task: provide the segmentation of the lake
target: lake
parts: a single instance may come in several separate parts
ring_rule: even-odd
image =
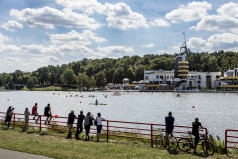
[[[217,135],[224,139],[225,129],[238,129],[237,123],[238,115],[238,110],[237,106],[238,100],[238,93],[181,93],[181,97],[176,97],[176,93],[156,93],[124,92],[119,96],[114,96],[112,92],[66,92],[26,91],[7,91],[5,92],[0,92],[0,112],[6,112],[7,108],[11,105],[15,108],[14,112],[22,114],[27,106],[30,110],[36,101],[38,104],[38,112],[43,115],[44,107],[50,102],[53,115],[68,116],[69,111],[74,110],[77,115],[82,109],[85,115],[89,111],[96,116],[96,112],[101,112],[103,117],[109,120],[153,123],[164,124],[164,119],[170,110],[175,118],[175,125],[179,125],[190,126],[196,116],[198,117],[203,126],[207,128],[212,135]],[[89,105],[89,103],[95,103],[96,98],[101,103],[105,103],[108,105]],[[79,97],[76,97],[76,93],[79,96],[83,95],[83,98]],[[94,98],[88,96],[94,94]],[[103,97],[107,94],[107,98]]]

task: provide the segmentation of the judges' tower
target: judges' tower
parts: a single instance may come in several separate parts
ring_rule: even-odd
[[[180,53],[174,60],[174,73],[175,83],[175,87],[179,87],[180,85],[184,83],[184,84],[187,83],[187,79],[189,67],[189,62],[187,60],[187,48],[185,38],[185,33],[183,33],[184,35],[184,41],[185,41],[180,48]]]

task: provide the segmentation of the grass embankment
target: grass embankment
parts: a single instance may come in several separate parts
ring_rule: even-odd
[[[204,158],[204,154],[202,152],[197,155],[190,153],[183,153],[179,152],[176,154],[171,154],[165,149],[160,150],[156,148],[152,148],[148,146],[135,144],[124,142],[122,143],[110,141],[108,144],[104,138],[101,142],[88,141],[69,139],[65,139],[65,134],[55,134],[45,135],[45,133],[34,133],[20,132],[20,130],[14,129],[6,130],[0,127],[0,148],[2,148],[42,155],[50,157],[58,158],[62,159],[67,158],[87,158],[92,159],[97,158],[104,159],[117,158],[122,159],[126,158],[151,159],[149,158],[175,159],[173,158],[179,159],[190,158],[188,159]],[[219,159],[228,157],[221,155],[216,154],[216,155],[207,158],[215,158]]]

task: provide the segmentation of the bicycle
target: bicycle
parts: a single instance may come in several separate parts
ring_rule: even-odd
[[[188,132],[189,136],[189,138],[180,138],[178,141],[177,146],[178,144],[178,149],[184,152],[188,152],[194,145],[192,134],[189,130]],[[201,134],[199,141],[202,141],[202,148],[205,154],[209,155],[213,155],[215,151],[214,147],[212,143],[206,140],[206,136],[203,134],[202,136]],[[207,132],[206,135],[208,134]]]
[[[156,147],[159,148],[164,147],[162,146],[167,147],[167,145],[169,149],[174,150],[177,148],[177,139],[172,135],[174,134],[170,134],[168,138],[168,143],[166,143],[166,138],[165,129],[158,129],[160,133],[160,134],[156,136],[155,143]]]

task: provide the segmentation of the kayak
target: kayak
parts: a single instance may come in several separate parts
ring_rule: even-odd
[[[89,103],[89,105],[108,105],[104,103],[97,103],[99,104],[93,103]]]

